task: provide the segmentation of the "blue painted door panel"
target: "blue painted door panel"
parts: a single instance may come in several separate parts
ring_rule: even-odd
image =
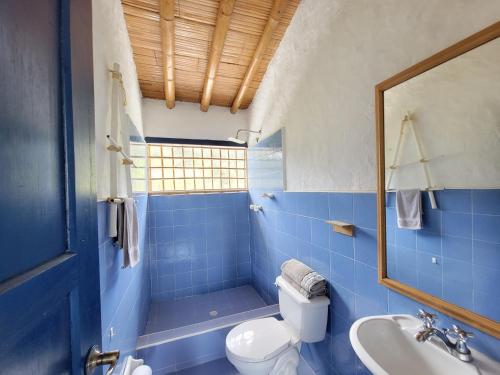
[[[66,236],[64,232],[65,220],[64,183],[63,129],[60,122],[61,106],[59,80],[60,73],[59,54],[60,47],[59,12],[59,1],[10,1],[0,1],[0,80],[2,89],[0,95],[0,114],[2,146],[0,150],[3,177],[0,186],[0,196],[4,197],[0,212],[0,229],[4,249],[0,266],[0,282],[27,270],[63,252],[66,247]]]
[[[91,0],[1,0],[0,5],[0,130],[2,166],[0,184],[0,374],[82,374],[86,352],[91,345],[100,343],[100,314],[94,165],[94,137]]]

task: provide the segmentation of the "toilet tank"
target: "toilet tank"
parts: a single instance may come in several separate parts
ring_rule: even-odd
[[[291,286],[287,281],[280,276],[276,277],[276,284],[278,288],[279,303],[280,313],[285,321],[296,331],[301,341],[308,343],[312,343],[321,341],[325,338],[328,315],[328,308],[330,301],[326,296],[316,297],[312,299],[308,299]]]

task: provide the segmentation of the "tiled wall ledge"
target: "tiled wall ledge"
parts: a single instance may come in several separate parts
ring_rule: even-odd
[[[234,326],[249,320],[258,319],[271,316],[279,315],[279,306],[276,304],[255,309],[213,319],[190,325],[159,332],[144,335],[138,338],[137,343],[137,349],[144,349],[172,342],[194,336]]]
[[[163,375],[202,364],[208,362],[225,357],[225,338],[231,327],[221,329],[153,346],[138,350],[137,356],[143,359],[153,370],[153,375]]]

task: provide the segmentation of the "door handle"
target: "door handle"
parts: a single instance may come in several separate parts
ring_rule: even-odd
[[[87,355],[85,366],[85,375],[92,375],[96,367],[101,366],[110,365],[105,375],[111,375],[117,364],[120,355],[120,351],[101,352],[98,345],[93,345],[90,349]]]

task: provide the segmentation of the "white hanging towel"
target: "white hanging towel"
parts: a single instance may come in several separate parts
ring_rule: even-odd
[[[117,227],[117,218],[118,204],[113,202],[109,202],[108,207],[108,236],[112,238],[117,237],[118,232]]]
[[[140,262],[140,253],[138,241],[138,225],[137,212],[134,199],[132,198],[124,198],[124,238],[123,242],[124,260],[123,267],[133,267]]]
[[[417,230],[422,229],[422,211],[421,194],[419,189],[414,189],[412,190],[398,190],[396,193],[396,200],[397,220],[398,228],[403,229],[408,229]]]

